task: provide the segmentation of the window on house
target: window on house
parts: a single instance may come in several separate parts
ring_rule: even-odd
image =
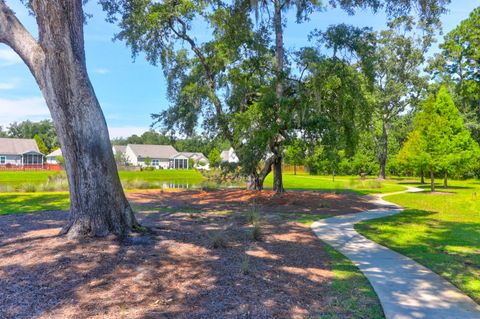
[[[6,157],[4,156],[0,156],[0,164],[6,164]]]
[[[158,159],[154,159],[153,161],[152,159],[152,166],[159,166],[160,165],[160,161]]]

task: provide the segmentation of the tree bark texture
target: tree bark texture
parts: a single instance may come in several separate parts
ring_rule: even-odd
[[[277,78],[276,89],[277,107],[280,109],[284,92],[283,82],[284,64],[284,49],[283,36],[282,13],[282,4],[280,0],[274,0],[274,18],[275,40],[276,71]],[[282,173],[282,149],[279,141],[276,141],[272,151],[275,157],[274,166],[274,177],[273,190],[278,193],[283,193],[284,191]]]
[[[270,173],[272,169],[272,165],[274,160],[274,158],[272,155],[271,157],[267,158],[262,169],[259,173],[255,172],[248,177],[247,188],[247,189],[251,190],[255,190],[259,191],[264,189],[264,183],[265,179]]]
[[[383,123],[382,128],[382,135],[380,145],[379,161],[380,169],[379,178],[382,179],[386,179],[386,170],[388,151],[388,132],[385,123]]]
[[[88,76],[86,66],[83,31],[84,19],[82,0],[73,0],[69,1],[53,0],[46,1],[36,0],[30,2],[37,21],[39,32],[39,40],[34,39],[17,19],[15,15],[6,5],[4,1],[0,0],[0,41],[8,45],[18,53],[30,69],[38,84],[49,108],[57,133],[65,162],[70,191],[70,220],[62,231],[71,238],[106,236],[111,233],[121,236],[125,236],[138,225],[128,201],[125,196],[121,185],[110,142],[106,121]]]

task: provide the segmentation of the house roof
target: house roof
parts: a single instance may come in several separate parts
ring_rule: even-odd
[[[31,152],[35,152],[36,153],[41,154],[37,145],[36,141],[33,139],[28,139],[6,138],[0,138],[0,154],[7,155],[19,155]]]
[[[59,148],[47,155],[47,157],[53,157],[62,156],[62,152],[60,148]]]
[[[164,159],[168,159],[178,154],[178,153],[174,147],[170,145],[159,145],[137,144],[128,144],[128,146],[134,154],[138,157],[156,159],[162,158]]]
[[[183,155],[187,157],[188,158],[202,158],[207,159],[203,153],[199,152],[181,152],[177,155]]]
[[[125,145],[113,145],[113,148],[114,152],[118,152],[125,153],[126,151],[127,146]]]

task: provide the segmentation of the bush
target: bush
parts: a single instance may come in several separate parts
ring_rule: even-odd
[[[222,248],[227,248],[228,245],[225,237],[225,233],[222,231],[214,231],[210,234],[209,235],[210,243],[211,247],[215,249]]]

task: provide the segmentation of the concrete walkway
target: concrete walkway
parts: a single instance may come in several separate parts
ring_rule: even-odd
[[[392,194],[374,195],[372,201],[376,203],[380,208],[359,213],[339,216],[318,221],[312,224],[313,230],[318,237],[339,251],[354,262],[368,279],[376,292],[382,305],[386,319],[480,319],[480,306],[467,296],[443,278],[409,258],[404,256],[361,236],[354,229],[354,225],[361,221],[393,215],[402,211],[401,207],[383,200],[382,197]],[[415,188],[409,188],[406,192],[417,192],[423,190]]]

